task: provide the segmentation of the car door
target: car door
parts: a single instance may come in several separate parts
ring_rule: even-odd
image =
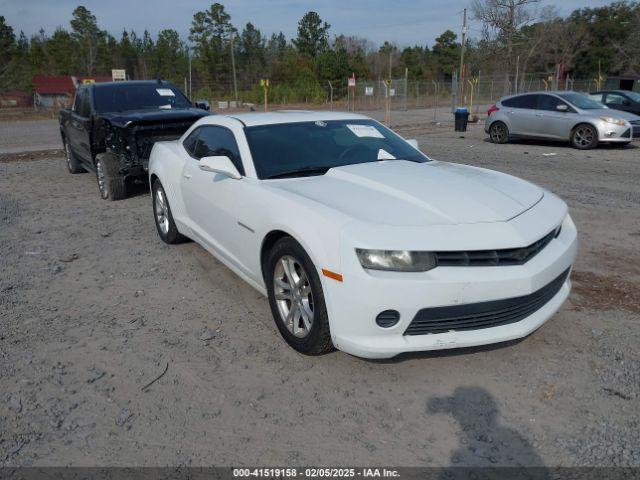
[[[222,174],[201,170],[199,167],[200,159],[207,156],[227,155],[244,178],[244,170],[236,139],[233,132],[224,126],[212,125],[205,125],[197,128],[184,142],[189,142],[192,134],[196,136],[192,145],[184,145],[189,155],[184,164],[181,180],[181,189],[184,205],[192,230],[201,241],[241,269],[247,271],[244,259],[240,258],[238,244],[239,214],[243,201],[244,179],[232,179]]]
[[[536,115],[537,101],[537,94],[526,94],[509,98],[501,102],[504,107],[506,107],[505,112],[509,123],[508,127],[511,134],[526,136],[535,136],[537,119]]]
[[[538,135],[545,138],[562,139],[568,139],[573,118],[576,114],[574,109],[561,99],[553,95],[545,94],[538,95],[538,107],[537,114],[539,121]]]
[[[634,111],[633,102],[628,98],[624,95],[620,93],[607,93],[605,96],[604,102],[606,106],[612,109],[632,112]]]
[[[70,130],[69,139],[74,153],[83,163],[92,165],[90,141],[91,117],[91,101],[89,92],[86,87],[79,87],[76,96],[70,118],[69,126]]]

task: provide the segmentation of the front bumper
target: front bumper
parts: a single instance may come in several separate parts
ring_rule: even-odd
[[[634,125],[628,122],[624,125],[617,125],[601,121],[597,125],[599,140],[601,142],[624,143],[632,141],[640,141],[640,125]]]
[[[438,267],[430,271],[414,273],[369,271],[363,269],[352,252],[343,251],[342,269],[344,274],[344,283],[323,279],[334,345],[339,349],[354,355],[367,358],[388,358],[407,352],[467,347],[502,342],[524,337],[538,328],[559,309],[569,294],[571,284],[568,277],[553,297],[529,316],[514,323],[486,328],[407,336],[405,332],[419,310],[426,308],[472,304],[529,295],[543,288],[571,267],[577,254],[577,230],[568,214],[563,222],[560,235],[524,265],[476,267]],[[380,312],[392,309],[400,313],[400,321],[391,328],[381,328],[374,320]]]

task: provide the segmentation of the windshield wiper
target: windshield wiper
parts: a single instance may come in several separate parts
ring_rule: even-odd
[[[271,179],[292,177],[312,175],[322,175],[328,171],[331,167],[308,167],[304,168],[281,172],[274,174],[268,176],[267,179]]]

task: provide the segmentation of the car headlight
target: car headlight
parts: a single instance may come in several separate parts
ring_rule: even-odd
[[[432,252],[399,250],[378,250],[356,249],[356,253],[361,264],[365,269],[395,271],[421,272],[430,270],[436,267],[436,261],[435,256]]]
[[[625,126],[626,124],[625,120],[615,118],[611,117],[600,117],[600,119],[607,123],[609,123],[621,126]]]

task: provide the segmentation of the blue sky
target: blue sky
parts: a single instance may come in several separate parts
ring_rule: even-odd
[[[470,5],[471,0],[329,0],[319,1],[297,0],[230,0],[222,2],[231,15],[233,24],[239,28],[250,21],[265,34],[283,31],[288,39],[295,35],[297,22],[306,11],[315,10],[331,25],[331,34],[357,35],[368,38],[377,44],[389,40],[403,46],[418,44],[431,46],[435,38],[447,28],[459,33],[462,20],[462,10]],[[51,34],[58,25],[69,29],[70,14],[78,4],[83,4],[97,16],[100,27],[119,37],[123,28],[133,29],[140,34],[146,28],[154,35],[163,28],[174,28],[186,39],[193,14],[197,11],[205,9],[213,2],[198,0],[0,0],[0,12],[17,33],[22,29],[29,35],[37,32],[41,27]],[[604,5],[612,2],[605,0],[564,0],[560,2],[545,0],[541,5],[556,4],[562,14],[566,14],[579,7]],[[480,25],[470,22],[471,36],[479,36]]]

